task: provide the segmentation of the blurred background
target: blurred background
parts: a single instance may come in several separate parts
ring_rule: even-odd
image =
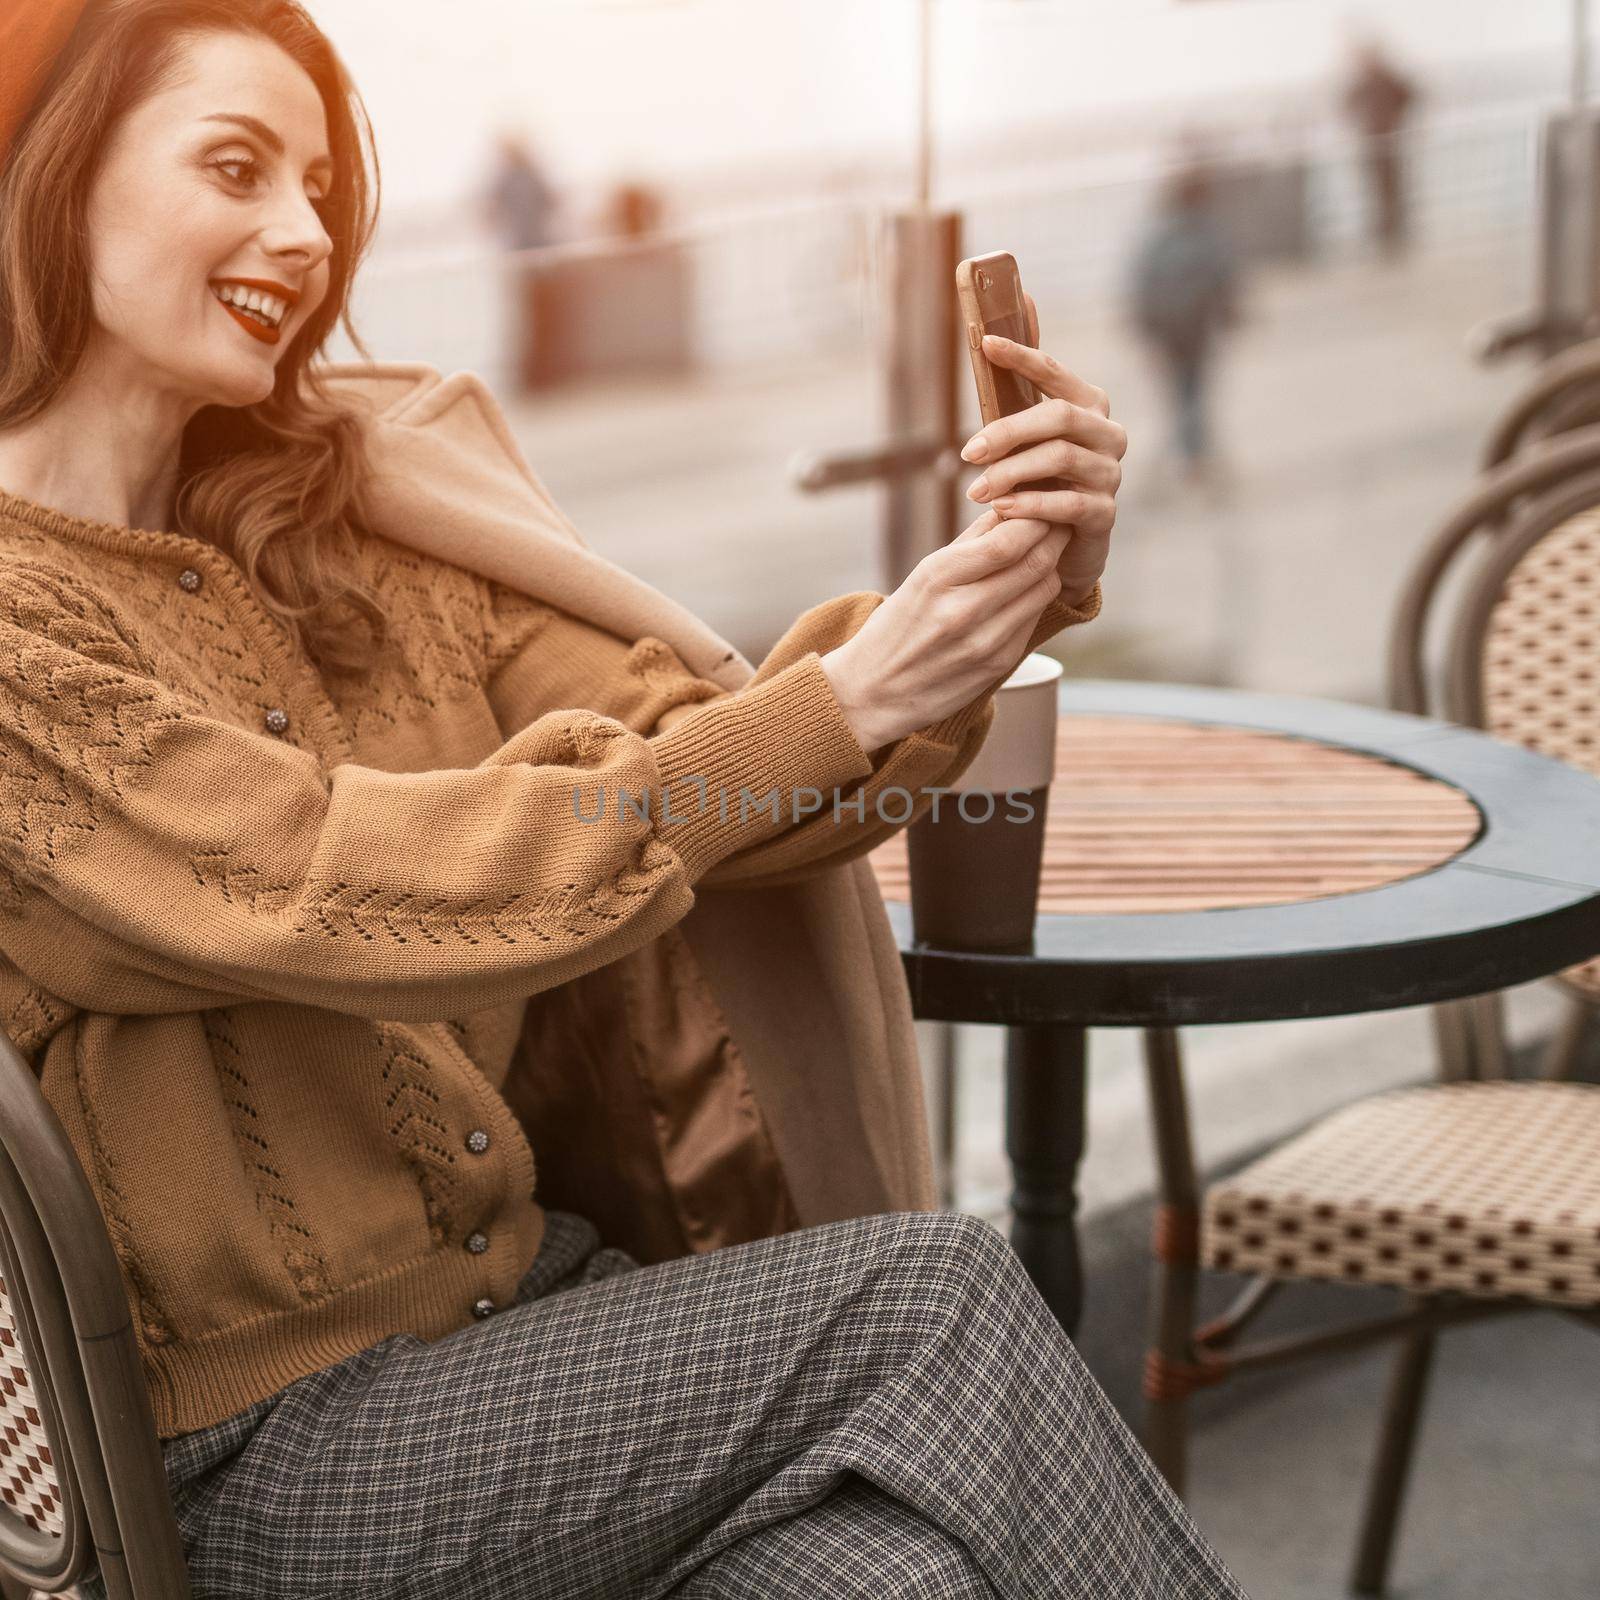
[[[477,370],[510,402],[533,463],[594,545],[685,599],[752,657],[804,606],[847,585],[878,587],[875,487],[810,500],[794,493],[789,467],[796,451],[866,445],[882,431],[880,213],[917,197],[920,28],[930,28],[931,202],[963,213],[964,253],[1011,249],[1040,307],[1046,346],[1109,391],[1131,434],[1124,521],[1103,619],[1079,648],[1116,671],[1361,696],[1376,690],[1385,588],[1407,556],[1402,533],[1436,507],[1518,374],[1475,365],[1463,336],[1478,321],[1521,308],[1534,290],[1535,156],[1541,113],[1569,92],[1572,0],[1404,0],[1364,12],[1333,0],[809,0],[471,0],[471,23],[419,46],[422,9],[322,0],[316,13],[345,53],[373,113],[385,177],[383,228],[356,306],[373,353]],[[1240,263],[1238,323],[1223,331],[1206,385],[1214,458],[1201,495],[1174,496],[1169,386],[1130,304],[1135,257],[1175,171],[1198,156],[1217,169],[1215,209]],[[1403,244],[1384,249],[1381,204],[1350,97],[1364,39],[1377,40],[1414,94],[1399,118]]]
[[[886,481],[879,452],[930,422],[901,383],[916,318],[896,253],[929,215],[953,218],[961,255],[1011,250],[1038,305],[1044,346],[1109,394],[1131,440],[1102,617],[1052,643],[1073,676],[1177,680],[1384,703],[1385,640],[1403,579],[1422,542],[1471,484],[1492,425],[1534,367],[1588,327],[1588,268],[1560,276],[1593,243],[1592,222],[1550,189],[1549,127],[1587,90],[1588,7],[1566,0],[905,0],[468,0],[441,15],[415,0],[313,0],[374,116],[384,181],[382,228],[354,305],[373,356],[478,371],[503,400],[528,458],[594,548],[684,602],[756,662],[801,610],[842,591],[891,588],[950,508],[934,472]],[[1600,1346],[1558,1319],[1455,1332],[1442,1349],[1393,1591],[1413,1596],[1600,1595]],[[1374,1350],[1201,1396],[1189,1503],[1252,1594],[1295,1598],[1339,1594],[1388,1357]],[[1432,1074],[1432,1033],[1421,1011],[1188,1032],[1201,1165],[1220,1172],[1354,1096]],[[1135,1036],[1096,1034],[1083,1199],[1091,1297],[1080,1345],[1131,1421],[1143,1342],[1152,1163]],[[958,1028],[953,1203],[1006,1225],[998,1029]],[[1555,1025],[1556,997],[1536,984],[1509,994],[1512,1045],[1529,1049]],[[977,421],[964,360],[956,370],[958,438]]]

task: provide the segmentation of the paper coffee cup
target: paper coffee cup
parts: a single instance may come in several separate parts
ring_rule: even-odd
[[[932,808],[906,830],[914,939],[919,943],[955,950],[1020,950],[1031,944],[1036,917],[1049,790],[1055,764],[1061,663],[1036,651],[1025,658],[994,692],[994,716],[980,753],[939,799],[936,818]]]
[[[993,723],[977,756],[951,787],[959,790],[1000,794],[1012,789],[1031,789],[1048,787],[1054,771],[1061,662],[1036,651],[1027,656],[995,691]]]

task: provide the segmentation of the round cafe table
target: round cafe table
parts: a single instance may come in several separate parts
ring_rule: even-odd
[[[870,854],[900,947],[916,1017],[1005,1027],[1005,1145],[1013,1173],[1011,1242],[1066,1329],[1075,1333],[1083,1296],[1076,1234],[1077,1172],[1085,1140],[1087,1030],[1092,1027],[1173,1027],[1347,1014],[1461,999],[1549,975],[1600,953],[1600,782],[1573,767],[1451,723],[1334,701],[1160,684],[1068,680],[1062,687],[1056,763],[1049,798],[1038,917],[1031,949],[1021,954],[974,954],[920,945],[913,940],[903,831]]]

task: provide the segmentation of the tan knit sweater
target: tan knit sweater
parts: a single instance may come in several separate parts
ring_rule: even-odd
[[[867,756],[846,724],[818,658],[853,634],[884,597],[851,593],[804,612],[735,695],[693,675],[660,639],[620,639],[490,579],[369,535],[360,544],[364,574],[391,603],[398,654],[358,682],[326,682],[224,554],[202,541],[74,519],[0,490],[0,1021],[33,1065],[94,1186],[122,1266],[161,1437],[201,1428],[398,1330],[434,1339],[508,1304],[543,1235],[530,1140],[500,1091],[516,1055],[527,999],[645,944],[679,920],[720,871],[757,883],[765,851],[778,875],[868,849],[882,834],[828,808],[806,821],[714,803],[717,793],[806,790],[870,797],[898,747]],[[1098,589],[1081,611],[1053,602],[1029,647],[1098,611]],[[987,696],[947,722],[965,727]]]

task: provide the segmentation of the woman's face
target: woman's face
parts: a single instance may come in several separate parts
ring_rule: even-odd
[[[179,82],[135,106],[115,129],[87,202],[97,356],[115,384],[118,375],[176,397],[189,407],[254,404],[271,395],[278,359],[327,293],[332,246],[318,211],[333,181],[323,103],[310,77],[277,46],[256,36],[212,33],[188,38]],[[276,286],[274,303],[261,307],[276,329],[224,303],[219,295],[247,295],[239,280]],[[242,125],[237,117],[254,118],[259,128]]]

